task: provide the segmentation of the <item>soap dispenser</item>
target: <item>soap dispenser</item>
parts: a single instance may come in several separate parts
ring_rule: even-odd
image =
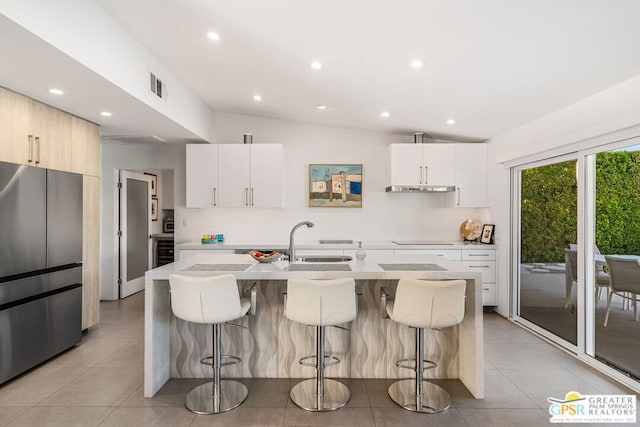
[[[362,241],[359,241],[358,244],[358,248],[355,254],[357,260],[364,260],[366,257],[366,253],[362,248]]]

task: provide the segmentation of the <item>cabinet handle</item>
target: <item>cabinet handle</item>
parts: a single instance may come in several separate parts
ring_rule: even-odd
[[[420,176],[419,183],[422,184],[423,175],[422,170],[422,166],[419,166],[420,174]]]
[[[31,163],[33,160],[33,135],[28,135],[29,149],[28,159],[28,163]]]
[[[457,206],[460,206],[460,187],[457,187]]]
[[[37,159],[35,160],[35,164],[39,164],[40,162],[40,137],[36,136],[35,138],[35,142],[37,155]]]
[[[248,206],[249,204],[248,188],[245,188],[245,206]]]
[[[484,265],[480,266],[468,266],[471,268],[489,268],[489,266],[487,265]]]
[[[491,289],[489,288],[482,288],[483,291],[488,291]]]
[[[425,165],[424,168],[424,184],[428,184],[428,166]]]
[[[468,256],[489,256],[489,254],[468,254]]]
[[[213,191],[213,205],[214,207],[217,206],[216,199],[216,189],[214,186]]]
[[[254,188],[251,188],[251,206],[254,206]]]

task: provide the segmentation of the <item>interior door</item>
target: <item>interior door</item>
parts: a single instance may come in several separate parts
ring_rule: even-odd
[[[144,289],[144,273],[152,268],[151,219],[151,177],[142,173],[127,171],[120,171],[120,199],[119,220],[120,228],[119,263],[119,297],[124,298]]]

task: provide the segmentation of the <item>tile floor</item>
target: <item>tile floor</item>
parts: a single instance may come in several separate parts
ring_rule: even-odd
[[[121,301],[101,303],[101,322],[84,336],[81,344],[43,365],[0,387],[0,426],[220,426],[473,426],[548,426],[549,422],[547,397],[563,397],[570,389],[585,394],[629,394],[633,393],[533,335],[495,314],[485,314],[485,365],[486,399],[474,400],[458,380],[437,380],[452,394],[454,405],[447,413],[434,415],[410,413],[397,407],[385,394],[390,380],[346,380],[353,396],[347,408],[331,413],[309,413],[295,407],[288,398],[288,389],[297,380],[279,379],[245,379],[251,393],[243,406],[229,413],[207,416],[196,416],[183,407],[184,394],[203,380],[172,380],[152,399],[143,398],[143,342],[144,296],[140,293]]]

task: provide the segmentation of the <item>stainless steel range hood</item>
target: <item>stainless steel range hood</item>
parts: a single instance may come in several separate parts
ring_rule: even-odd
[[[451,192],[455,191],[455,186],[451,185],[452,186],[424,185],[392,185],[387,187],[386,188],[386,192],[407,193],[436,193]]]

